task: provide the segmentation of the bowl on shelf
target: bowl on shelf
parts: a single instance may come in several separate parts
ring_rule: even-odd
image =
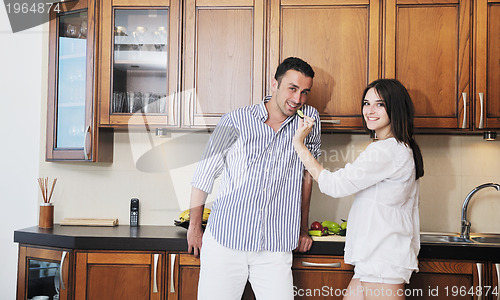
[[[188,221],[184,221],[174,220],[174,225],[177,226],[184,227],[182,228],[188,229],[189,225],[189,219]],[[203,223],[202,221],[202,229],[205,230],[207,223],[205,220]]]

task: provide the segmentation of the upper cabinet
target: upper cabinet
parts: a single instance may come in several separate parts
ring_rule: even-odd
[[[62,3],[58,6],[53,6],[59,11],[51,11],[49,51],[49,70],[46,151],[46,160],[111,161],[113,136],[112,131],[108,130],[98,130],[96,108],[97,104],[95,95],[97,79],[95,72],[96,33],[96,8],[93,0],[67,3]]]
[[[366,85],[371,81],[379,78],[380,72],[379,68],[380,18],[380,1],[360,0],[328,0],[324,1],[314,0],[271,0],[269,40],[269,60],[268,79],[272,78],[279,62],[290,56],[297,56],[308,62],[313,68],[315,72],[314,84],[308,102],[320,112],[323,129],[362,129],[361,111],[362,93]]]
[[[475,23],[475,73],[474,95],[475,103],[475,129],[500,129],[500,41],[500,1],[496,0],[477,0],[475,3],[474,25]]]
[[[447,129],[471,129],[471,91],[472,83],[470,70],[472,61],[471,50],[471,0],[386,0],[386,7],[384,21],[384,30],[383,56],[384,68],[383,77],[388,78],[395,78],[401,81],[407,88],[415,106],[415,127],[420,128]]]
[[[50,21],[50,59],[47,144],[47,160],[65,159],[110,162],[112,154],[112,128],[148,128],[163,127],[177,129],[213,128],[223,114],[240,107],[261,102],[263,96],[270,93],[270,82],[280,61],[290,56],[300,57],[311,64],[316,74],[308,103],[319,110],[323,130],[345,131],[362,129],[361,96],[366,85],[377,78],[397,78],[407,87],[415,105],[416,112],[415,127],[431,132],[474,131],[500,129],[500,22],[500,0],[171,0],[89,0],[61,4],[62,10]]]
[[[179,85],[180,50],[180,17],[181,9],[179,0],[151,0],[147,1],[131,0],[101,0],[101,24],[99,32],[100,48],[98,75],[100,79],[99,91],[100,109],[100,125],[114,127],[161,126],[178,127],[180,123],[179,118],[179,101],[177,93]]]
[[[193,128],[214,127],[222,115],[230,111],[243,106],[261,102],[263,95],[264,54],[265,30],[265,5],[264,0],[186,0],[184,11],[183,49],[182,86],[181,91],[182,103],[182,127]]]

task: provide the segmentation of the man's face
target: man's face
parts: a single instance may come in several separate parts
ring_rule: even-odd
[[[283,76],[280,83],[274,78],[272,82],[272,88],[273,98],[275,98],[277,106],[285,116],[291,116],[306,103],[308,95],[312,87],[313,82],[313,78],[305,76],[305,75],[298,71],[292,70],[288,70]]]

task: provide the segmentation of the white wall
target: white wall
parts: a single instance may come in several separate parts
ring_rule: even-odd
[[[42,26],[14,34],[13,35],[4,5],[0,5],[0,110],[3,114],[0,118],[0,202],[3,208],[2,217],[0,217],[0,251],[2,258],[2,266],[0,270],[0,299],[15,299],[16,291],[17,263],[17,245],[13,241],[13,233],[15,229],[23,228],[35,225],[37,221],[37,180],[39,167],[40,129],[41,100],[44,95],[42,86],[47,86],[42,81],[43,76],[42,57],[47,55],[42,50],[43,31]]]

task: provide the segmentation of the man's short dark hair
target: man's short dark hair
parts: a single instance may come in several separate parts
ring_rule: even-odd
[[[284,60],[281,63],[277,68],[274,78],[280,83],[283,76],[289,70],[294,70],[300,72],[308,77],[313,78],[315,74],[312,68],[308,63],[301,59],[296,57],[289,57]]]

